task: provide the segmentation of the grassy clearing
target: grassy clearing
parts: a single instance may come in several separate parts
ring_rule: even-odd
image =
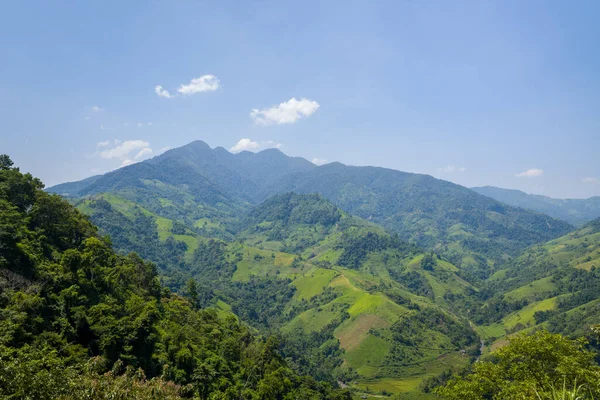
[[[223,229],[223,225],[220,223],[207,218],[202,218],[197,220],[196,220],[193,225],[194,227],[202,229],[212,229],[219,230]]]
[[[510,314],[503,319],[503,324],[506,329],[511,329],[520,324],[524,327],[529,327],[535,325],[535,321],[534,316],[535,312],[540,311],[554,310],[557,306],[558,297],[559,296],[539,301],[528,305],[520,310]]]
[[[296,288],[295,298],[300,299],[309,299],[318,294],[322,293],[323,289],[328,286],[332,279],[336,276],[336,272],[332,270],[322,269],[320,268],[310,272],[310,274],[306,274],[295,279],[292,283]]]
[[[492,274],[488,279],[489,281],[493,281],[506,279],[506,275],[508,271],[509,270],[503,269],[501,269]]]
[[[481,338],[485,340],[495,339],[503,336],[506,334],[506,330],[503,324],[499,323],[494,324],[485,326],[475,326],[474,329]]]
[[[156,217],[157,231],[158,231],[159,239],[162,241],[166,240],[169,236],[173,236],[171,231],[173,226],[173,221],[169,219],[162,217]]]
[[[363,293],[352,306],[348,309],[348,313],[352,316],[357,316],[360,314],[373,314],[381,317],[391,324],[395,322],[403,315],[410,313],[408,309],[395,303],[381,293],[371,294],[367,293]]]
[[[367,336],[371,329],[386,328],[390,326],[390,324],[380,316],[369,314],[362,314],[355,318],[352,318],[345,321],[338,327],[334,333],[334,336],[339,339],[341,347],[347,351],[350,351],[358,347]]]
[[[358,382],[354,387],[360,390],[367,390],[371,392],[378,392],[399,393],[406,394],[409,399],[440,399],[434,395],[422,393],[418,388],[424,380],[430,377],[436,376],[450,369],[454,369],[468,364],[468,357],[465,357],[456,352],[452,352],[441,356],[426,362],[417,370],[413,372],[409,369],[407,369],[404,376],[393,377],[389,377],[378,379],[363,380]]]
[[[116,195],[108,193],[100,195],[102,198],[111,204],[112,207],[124,215],[129,218],[134,218],[134,211],[137,207],[135,203],[131,202]]]
[[[193,236],[187,235],[172,235],[174,239],[186,243],[187,247],[187,252],[186,250],[185,257],[187,261],[191,260],[196,249],[198,248],[199,244],[198,238]]]
[[[538,298],[555,290],[556,286],[552,281],[552,277],[548,277],[541,279],[537,280],[529,284],[508,292],[504,295],[504,299],[508,301],[517,301],[525,299],[532,299],[538,296]]]
[[[327,325],[336,320],[340,320],[344,309],[343,307],[335,307],[337,306],[331,303],[318,309],[310,309],[300,314],[281,330],[285,332],[299,328],[306,332],[320,331]]]
[[[90,202],[89,200],[85,200],[85,201],[80,202],[76,207],[80,212],[89,216],[93,215],[93,214],[95,210],[90,206]]]
[[[359,346],[345,353],[345,358],[349,365],[357,371],[361,375],[368,378],[375,376],[390,348],[390,344],[385,340],[368,333],[367,336],[360,342]]]
[[[247,246],[244,246],[239,250],[242,255],[242,260],[238,262],[236,271],[232,280],[246,282],[249,280],[251,275],[260,276],[276,276],[280,278],[295,278],[301,275],[309,275],[316,267],[309,263],[301,261],[292,267],[297,256],[292,254],[284,253]]]

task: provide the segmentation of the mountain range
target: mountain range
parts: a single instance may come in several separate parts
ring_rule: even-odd
[[[197,306],[232,314],[261,334],[280,336],[280,352],[296,373],[349,387],[367,397],[396,393],[434,399],[430,388],[505,343],[509,335],[544,328],[558,333],[585,335],[590,324],[599,323],[600,243],[599,220],[589,221],[577,230],[568,223],[540,212],[507,204],[464,187],[429,176],[373,167],[357,167],[334,163],[317,166],[302,158],[290,157],[275,149],[234,154],[197,141],[154,158],[78,182],[62,184],[48,189],[65,197],[92,220],[120,253],[134,252],[157,265],[161,282],[176,293],[189,294],[191,289]]]
[[[591,197],[586,199],[558,199],[540,195],[530,194],[517,190],[505,189],[489,186],[470,188],[475,192],[492,198],[509,205],[537,211],[568,222],[573,225],[579,227],[592,220],[600,217],[600,196]]]
[[[82,181],[54,186],[48,191],[76,198],[103,193],[113,193],[141,205],[160,216],[183,221],[187,226],[210,221],[221,226],[224,234],[235,229],[231,223],[251,207],[274,195],[287,192],[318,193],[347,212],[375,222],[396,233],[403,239],[443,254],[459,267],[482,278],[490,274],[494,265],[516,255],[522,249],[534,243],[559,236],[573,229],[571,225],[541,213],[510,206],[477,193],[465,187],[425,175],[408,173],[384,168],[347,166],[340,163],[332,163],[317,167],[305,159],[287,156],[275,148],[257,153],[245,152],[233,154],[222,148],[212,149],[203,141],[195,141],[183,147],[171,150],[155,158],[116,170],[107,174]]]

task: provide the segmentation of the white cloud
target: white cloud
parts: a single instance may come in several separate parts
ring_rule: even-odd
[[[153,152],[149,145],[149,143],[143,140],[132,140],[121,142],[117,139],[112,142],[108,141],[98,143],[98,147],[107,147],[112,144],[114,147],[104,150],[99,153],[100,157],[106,159],[116,159],[121,161],[121,166],[125,166],[149,157]]]
[[[261,143],[261,147],[264,148],[274,148],[279,149],[284,146],[280,143],[275,142],[271,140],[267,140],[267,141]]]
[[[291,99],[276,106],[269,108],[260,110],[258,109],[253,109],[250,114],[257,124],[266,125],[276,124],[293,123],[304,117],[308,117],[314,113],[321,106],[315,101],[309,100],[305,98],[300,100],[292,97]]]
[[[155,88],[155,93],[160,97],[167,98],[171,98],[173,97],[167,90],[163,89],[163,87],[159,85],[156,85]]]
[[[590,184],[600,185],[600,179],[592,177],[586,177],[581,180],[585,183]]]
[[[107,141],[102,141],[97,143],[97,147],[99,147],[100,148],[109,146],[112,142],[109,140],[105,140]]]
[[[171,149],[171,147],[170,146],[166,146],[162,148],[158,151],[158,154],[161,154]]]
[[[231,149],[230,147],[230,151],[235,153],[246,150],[255,150],[259,148],[260,144],[259,143],[248,138],[241,138]]]
[[[143,126],[143,123],[139,122],[135,125],[139,128]]]
[[[147,124],[148,126],[152,126],[152,122],[148,122]]]
[[[522,177],[529,178],[538,177],[542,175],[543,175],[544,171],[541,169],[536,168],[532,168],[527,170],[520,173],[515,174],[515,177]]]
[[[270,148],[281,148],[282,144],[269,140],[261,142],[253,141],[248,138],[242,138],[232,147],[230,149],[231,152],[236,153],[243,151],[256,151],[265,149]]]
[[[139,151],[134,158],[136,160],[138,160],[151,155],[153,152],[151,148],[147,147]]]
[[[310,161],[314,164],[320,166],[326,164],[328,161],[325,159],[318,158],[314,158]]]
[[[447,165],[447,166],[439,168],[438,169],[439,172],[444,173],[461,173],[466,171],[466,169],[465,167],[461,167],[454,165]]]
[[[87,120],[86,121],[90,119],[92,117],[87,116],[83,118],[85,119],[83,120]]]
[[[107,159],[122,158],[126,158],[131,152],[145,148],[149,146],[148,142],[141,140],[131,140],[120,143],[115,143],[116,147],[103,151],[100,154],[101,157]]]
[[[192,79],[188,84],[181,84],[177,91],[179,94],[189,96],[197,93],[215,91],[220,88],[220,80],[215,76],[211,74],[207,74],[197,78]],[[160,85],[156,85],[154,90],[159,97],[168,98],[173,98],[177,95],[172,95],[169,91],[165,89]]]
[[[94,112],[98,112],[103,111],[105,110],[98,106],[92,106],[91,109]]]
[[[183,83],[177,91],[178,92],[184,95],[191,95],[197,93],[203,92],[216,91],[220,86],[220,82],[218,78],[213,75],[209,74],[196,78],[192,79],[189,84],[185,85]]]

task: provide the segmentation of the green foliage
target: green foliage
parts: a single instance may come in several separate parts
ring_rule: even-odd
[[[416,253],[416,248],[405,242],[400,240],[397,235],[391,236],[386,234],[382,234],[371,232],[351,231],[349,230],[344,232],[343,236],[336,246],[343,251],[338,260],[338,264],[350,268],[358,269],[363,264],[367,256],[370,252],[374,252],[386,250],[392,248],[406,254]]]
[[[335,163],[317,168],[302,160],[288,157],[277,151],[233,155],[222,149],[211,149],[200,141],[151,159],[87,181],[55,188],[58,192],[82,197],[77,205],[99,225],[103,234],[109,234],[121,254],[132,250],[157,264],[162,280],[174,291],[185,295],[194,307],[204,309],[216,304],[223,310],[230,310],[264,335],[281,333],[282,351],[293,370],[332,382],[334,377],[392,379],[403,374],[414,375],[410,388],[418,387],[425,363],[441,357],[452,357],[460,348],[475,356],[478,342],[465,320],[487,325],[472,328],[489,338],[526,327],[519,319],[522,315],[527,324],[541,323],[553,331],[589,332],[588,326],[597,321],[595,274],[591,271],[597,256],[587,243],[565,242],[565,253],[582,255],[578,267],[588,272],[571,273],[558,258],[541,262],[544,246],[533,247],[540,252],[506,265],[526,247],[562,235],[572,227],[541,214],[508,206],[459,186],[429,177],[370,167],[349,167]],[[13,220],[18,215],[8,205],[1,205],[0,234],[8,240],[24,232]],[[191,382],[189,368],[182,364],[177,369],[177,383]],[[492,279],[483,287],[484,278],[503,266],[506,279]],[[166,292],[157,300],[159,317]],[[428,249],[424,252],[406,243],[414,243]],[[553,307],[535,308],[547,300]],[[398,235],[387,234],[375,221]],[[522,287],[545,278],[544,284]],[[150,363],[157,374],[162,364]],[[387,381],[378,387],[389,389],[392,384]],[[357,372],[349,371],[347,365],[355,365]],[[190,359],[182,346],[183,360]],[[26,266],[24,258],[14,265]],[[288,191],[321,195],[282,193]],[[196,288],[187,284],[193,277]],[[554,273],[558,266],[565,274]]]
[[[433,271],[436,265],[435,257],[430,253],[431,254],[427,254],[422,258],[421,263],[421,268],[428,271]]]
[[[247,225],[266,222],[276,222],[284,226],[292,226],[301,224],[308,225],[321,225],[330,227],[337,223],[342,217],[342,212],[335,206],[318,195],[299,195],[292,193],[287,193],[272,197],[253,210],[249,215]]]
[[[509,344],[494,354],[493,360],[475,363],[472,372],[463,377],[457,377],[449,381],[447,385],[437,390],[437,393],[448,399],[474,400],[483,398],[508,400],[513,399],[541,399],[551,398],[557,387],[582,387],[580,399],[593,399],[600,395],[600,367],[594,364],[592,353],[586,350],[582,340],[573,341],[558,335],[540,331],[530,336],[520,335],[511,339]]]
[[[4,167],[0,172],[0,280],[0,397],[32,399],[76,398],[103,399],[172,399],[184,397],[231,399],[292,399],[301,396],[317,399],[347,399],[349,393],[332,391],[331,386],[294,373],[280,355],[278,342],[273,338],[256,337],[233,316],[222,317],[213,309],[196,311],[189,301],[161,288],[155,267],[135,254],[124,256],[115,253],[107,240],[100,238],[86,217],[58,196],[43,192],[41,183],[29,175],[22,174],[4,159]],[[188,281],[188,294],[195,307],[202,303],[201,286]],[[197,258],[200,265],[208,260],[224,261],[219,252],[219,244],[206,245],[215,252]]]
[[[228,238],[238,227],[239,218],[253,205],[283,192],[318,193],[345,211],[373,221],[399,234],[402,239],[439,252],[456,265],[483,279],[493,271],[493,266],[532,244],[542,242],[564,234],[571,229],[570,225],[542,214],[505,205],[461,186],[427,176],[374,167],[349,167],[336,162],[317,168],[306,160],[286,156],[277,150],[268,150],[256,154],[242,153],[234,155],[220,148],[212,149],[203,142],[197,141],[150,160],[135,164],[87,181],[58,185],[52,191],[80,197],[105,193],[116,193],[159,216],[181,222],[189,229],[210,237]],[[321,224],[328,227],[339,218],[339,212],[329,206],[322,208],[311,207],[311,214],[303,214],[302,209],[294,206],[294,195],[285,195],[264,209],[266,214],[287,224]],[[269,228],[268,241],[279,241],[281,227],[273,226]],[[311,235],[304,235],[304,241],[294,252],[310,246]],[[196,225],[198,221],[211,222],[206,225]],[[318,204],[319,199],[315,197],[311,201]],[[287,214],[293,209],[296,214]]]
[[[589,335],[588,326],[600,322],[596,304],[600,299],[600,269],[592,264],[597,263],[600,267],[600,226],[595,220],[584,227],[565,236],[527,250],[524,254],[508,263],[503,271],[503,279],[490,279],[482,292],[482,297],[488,297],[482,307],[472,308],[471,317],[477,324],[491,324],[511,315],[515,315],[539,304],[550,301],[556,302],[554,307],[534,311],[532,324],[544,324],[545,328],[555,333],[561,333],[573,337]]]
[[[505,205],[460,186],[423,175],[411,174],[382,168],[366,167],[349,167],[336,162],[325,166],[292,176],[280,183],[276,189],[301,193],[318,193],[346,211],[371,220],[399,234],[401,238],[427,248],[435,248],[458,266],[478,272],[483,278],[491,271],[488,262],[500,263],[508,256],[513,256],[529,245],[548,240],[571,231],[571,225],[541,214]],[[462,261],[466,256],[475,260],[475,264]]]

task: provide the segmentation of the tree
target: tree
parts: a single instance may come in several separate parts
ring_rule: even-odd
[[[600,394],[600,367],[594,364],[594,355],[585,349],[584,339],[571,340],[557,334],[551,334],[545,331],[539,331],[529,336],[523,334],[510,339],[510,343],[495,354],[493,361],[486,361],[475,364],[471,373],[463,377],[456,377],[448,382],[446,386],[436,390],[437,394],[449,399],[474,400],[478,399],[504,400],[529,399],[534,400],[550,398],[557,388],[579,388],[579,399],[596,399]]]
[[[186,286],[186,292],[189,298],[191,303],[194,308],[198,307],[199,299],[198,286],[196,282],[193,278],[192,278],[187,281]]]
[[[0,154],[0,170],[6,170],[10,169],[13,165],[13,163],[9,156],[5,154]]]

